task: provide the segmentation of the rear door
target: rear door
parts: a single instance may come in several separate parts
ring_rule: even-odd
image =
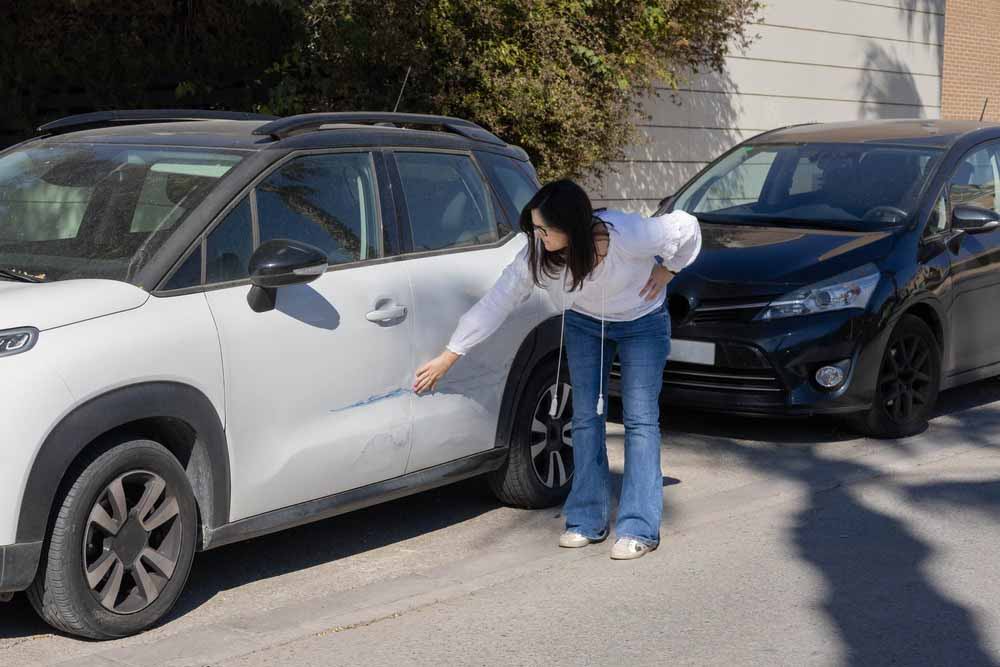
[[[952,274],[954,299],[951,310],[951,357],[953,361],[953,373],[970,372],[1000,362],[1000,319],[997,315],[997,309],[1000,304],[1000,230],[977,234],[964,234],[958,245],[952,245]],[[957,205],[969,205],[1000,212],[1000,198],[997,191],[1000,186],[1000,142],[994,141],[972,148],[959,164],[952,176],[948,188],[948,220]]]
[[[417,366],[442,352],[460,318],[493,284],[522,246],[524,238],[508,233],[501,239],[500,228],[511,229],[472,155],[462,152],[398,150],[394,154],[395,177],[404,209],[404,242],[407,253],[402,263],[409,273],[413,294],[413,349]],[[526,334],[539,322],[539,293],[520,306],[496,333],[460,360],[432,393],[414,397],[411,456],[406,471],[411,472],[494,448],[500,402],[513,359]]]

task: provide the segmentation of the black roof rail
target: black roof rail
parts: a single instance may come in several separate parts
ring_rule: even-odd
[[[253,120],[268,121],[275,120],[277,116],[242,112],[182,109],[141,109],[139,110],[114,110],[93,112],[69,116],[44,124],[36,130],[41,133],[57,134],[95,127],[118,125],[205,120]]]
[[[269,135],[277,139],[282,139],[297,133],[314,131],[325,125],[338,124],[360,124],[371,123],[379,125],[392,125],[399,124],[440,126],[449,131],[471,139],[498,145],[507,145],[504,141],[492,133],[473,122],[448,116],[385,112],[335,112],[302,114],[278,119],[255,129],[253,133],[257,135]]]

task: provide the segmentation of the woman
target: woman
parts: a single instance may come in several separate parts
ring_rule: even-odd
[[[682,211],[654,218],[616,211],[601,211],[596,217],[584,190],[569,180],[560,180],[544,185],[522,210],[519,227],[528,237],[527,245],[504,271],[490,291],[461,318],[445,352],[418,369],[414,389],[417,393],[432,389],[461,355],[496,331],[515,306],[528,298],[534,285],[543,287],[562,310],[562,326],[572,386],[574,475],[564,511],[567,526],[558,543],[561,547],[576,548],[603,541],[608,535],[610,482],[605,440],[604,394],[613,357],[617,351],[621,367],[625,441],[625,471],[611,558],[620,559],[639,558],[658,546],[662,504],[662,476],[660,463],[659,395],[670,342],[669,316],[661,292],[670,275],[691,264],[701,249],[701,234],[696,218]],[[656,265],[660,257],[667,268]]]

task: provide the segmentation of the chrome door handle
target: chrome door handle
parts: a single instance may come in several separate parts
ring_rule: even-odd
[[[366,319],[371,322],[378,323],[383,323],[404,318],[407,313],[407,307],[398,305],[388,305],[384,307],[370,312],[366,314]]]

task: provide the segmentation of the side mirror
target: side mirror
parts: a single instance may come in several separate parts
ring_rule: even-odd
[[[276,304],[276,291],[280,287],[311,282],[327,271],[328,259],[323,251],[313,246],[293,240],[278,239],[262,243],[250,258],[249,267],[250,280],[253,285],[247,297],[248,303],[254,312],[266,312],[274,309]]]
[[[973,234],[987,232],[1000,228],[1000,214],[992,210],[973,206],[960,205],[955,207],[952,216],[952,226],[954,230]]]

